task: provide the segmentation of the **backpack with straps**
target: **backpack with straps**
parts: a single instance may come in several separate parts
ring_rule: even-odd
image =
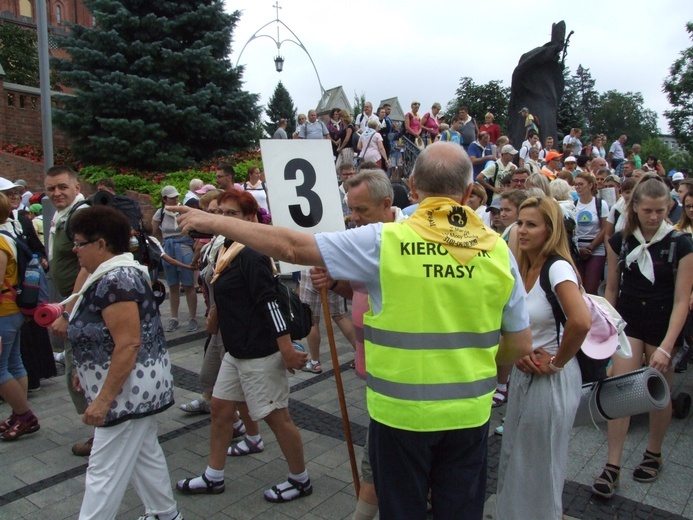
[[[151,273],[157,271],[161,262],[161,250],[151,240],[145,230],[142,212],[138,202],[130,197],[123,195],[113,195],[109,192],[103,190],[98,192],[91,197],[75,204],[67,216],[65,223],[65,228],[67,235],[70,240],[74,239],[70,226],[70,220],[75,211],[84,206],[103,205],[113,207],[122,213],[128,220],[131,230],[131,251],[136,261],[148,267]],[[136,248],[134,242],[136,240]]]
[[[18,283],[13,286],[5,276],[4,280],[4,284],[7,288],[0,296],[0,297],[14,300],[22,313],[23,314],[32,317],[38,305],[49,301],[49,293],[48,282],[42,267],[40,265],[32,266],[31,271],[39,271],[33,275],[35,276],[27,278],[27,270],[33,258],[34,254],[31,250],[26,241],[22,236],[14,236],[7,231],[1,230],[0,234],[11,239],[14,243],[16,247],[16,259],[18,274]]]
[[[496,182],[499,171],[499,167],[497,161],[494,161],[495,172],[493,177],[493,181],[489,183],[495,187]],[[489,206],[491,202],[495,193],[493,190],[490,190],[486,188],[485,189],[487,196],[487,203]]]
[[[559,346],[560,328],[565,325],[566,321],[565,315],[552,288],[549,276],[550,267],[558,260],[563,260],[562,256],[552,255],[547,259],[542,267],[539,278],[540,285],[544,292],[547,299],[551,306],[556,328],[556,341]],[[606,368],[609,361],[609,356],[605,359],[595,359],[588,356],[580,349],[575,356],[580,368],[583,384],[602,380],[606,378]],[[619,329],[607,318],[609,314],[608,310],[604,309],[587,294],[583,293],[582,295],[589,310],[592,320],[591,330],[613,328],[613,337],[618,339]]]

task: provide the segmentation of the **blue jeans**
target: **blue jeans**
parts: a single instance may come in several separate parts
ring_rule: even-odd
[[[389,427],[371,419],[368,443],[381,520],[419,520],[426,517],[427,497],[430,488],[432,498],[434,519],[480,520],[483,515],[486,487],[488,423],[476,428],[434,432],[414,432]]]
[[[19,379],[28,375],[22,362],[20,346],[20,330],[25,318],[21,313],[16,313],[8,316],[0,317],[0,334],[2,341],[2,352],[0,355],[0,385],[12,379]]]

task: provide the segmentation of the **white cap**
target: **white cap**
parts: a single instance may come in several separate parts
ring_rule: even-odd
[[[3,191],[19,187],[18,185],[9,180],[2,177],[0,177],[0,191]]]
[[[672,182],[674,182],[681,181],[685,179],[685,175],[681,172],[676,172],[672,177]]]

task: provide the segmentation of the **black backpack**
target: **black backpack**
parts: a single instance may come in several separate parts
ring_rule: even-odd
[[[546,260],[541,270],[539,280],[546,297],[551,306],[556,328],[556,337],[557,345],[559,345],[560,329],[561,325],[565,325],[566,319],[565,315],[555,294],[552,289],[549,276],[549,270],[552,264],[557,261],[563,259],[561,256],[553,255]],[[580,348],[575,356],[579,364],[582,377],[583,384],[593,382],[600,381],[606,378],[606,368],[610,358],[599,360],[588,357]]]
[[[287,327],[292,340],[297,341],[306,337],[310,331],[312,326],[312,312],[309,306],[301,301],[297,293],[282,282],[279,276],[275,274],[275,288],[278,295],[278,300],[280,309],[287,323]]]
[[[351,143],[350,145],[353,150],[356,151],[358,150],[358,143],[360,139],[361,135],[357,131],[355,125],[351,125],[352,127]]]
[[[24,237],[20,235],[15,236],[2,229],[1,234],[13,240],[16,246],[16,260],[18,271],[18,284],[12,287],[6,277],[5,284],[8,288],[6,293],[11,296],[2,296],[14,300],[22,313],[31,316],[39,304],[47,302],[49,298],[48,282],[42,267],[38,265],[39,275],[38,285],[31,284],[27,284],[25,279],[27,268],[33,257],[33,253]]]
[[[132,236],[137,240],[137,248],[133,252],[134,259],[147,267],[152,271],[157,271],[161,261],[161,250],[151,240],[145,230],[142,211],[137,201],[125,195],[115,195],[103,190],[98,192],[88,199],[75,204],[68,216],[65,223],[65,227],[69,240],[74,239],[70,226],[70,218],[79,207],[98,205],[110,206],[122,212],[129,222]]]
[[[495,161],[494,160],[495,173],[492,181],[488,183],[495,187],[495,185],[499,171],[499,167],[497,162]],[[487,204],[490,206],[492,200],[495,193],[493,190],[490,190],[486,188],[484,188],[487,195]]]

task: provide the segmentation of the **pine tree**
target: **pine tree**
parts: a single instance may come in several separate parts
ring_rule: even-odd
[[[557,123],[558,139],[560,140],[569,133],[572,127],[584,128],[586,124],[583,112],[581,108],[580,94],[575,77],[570,75],[570,70],[566,66],[564,73],[565,88],[559,106],[557,118]]]
[[[283,118],[287,120],[287,126],[286,130],[288,137],[294,133],[296,124],[296,108],[288,91],[280,80],[279,81],[265,111],[270,121],[264,123],[264,129],[270,138],[277,129],[279,120]]]
[[[232,32],[240,16],[239,12],[225,14],[223,0],[176,1],[172,0],[86,0],[85,4],[97,21],[94,28],[73,26],[71,35],[61,43],[71,56],[70,60],[58,60],[56,65],[65,84],[73,88],[75,96],[63,98],[64,108],[55,112],[55,122],[75,140],[73,152],[82,161],[88,163],[112,163],[162,171],[184,167],[196,161],[246,148],[254,137],[253,129],[259,118],[257,96],[242,90],[242,68],[233,68],[229,60]]]
[[[592,123],[595,109],[599,102],[599,93],[594,89],[596,82],[591,76],[590,69],[584,67],[580,64],[576,70],[576,74],[572,77],[576,91],[578,96],[579,104],[578,110],[582,113],[582,119],[584,120],[583,131],[583,135],[589,135],[599,130],[592,127]]]

